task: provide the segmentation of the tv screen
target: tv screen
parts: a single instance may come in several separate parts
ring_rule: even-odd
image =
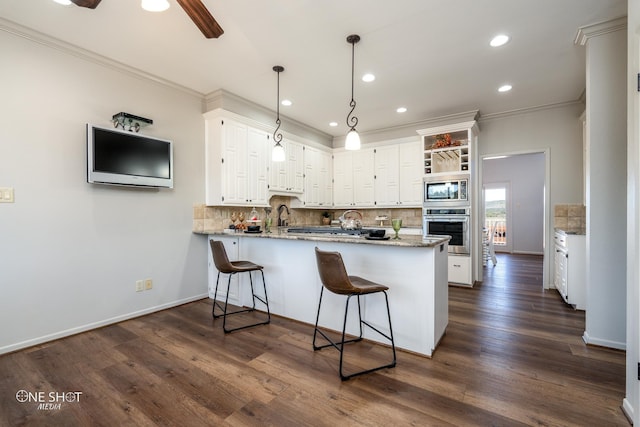
[[[173,188],[173,161],[172,142],[170,141],[117,129],[108,128],[87,124],[87,181],[91,183],[136,186]]]

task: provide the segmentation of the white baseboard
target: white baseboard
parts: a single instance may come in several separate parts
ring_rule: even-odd
[[[622,409],[629,422],[633,425],[634,417],[634,409],[633,407],[626,397],[623,400]]]
[[[208,293],[202,294],[179,300],[169,302],[164,304],[125,314],[111,318],[61,331],[51,334],[27,340],[6,346],[0,348],[0,355],[12,352],[51,341],[113,324],[126,320],[138,317],[198,300],[208,298]]]
[[[544,254],[544,252],[528,251],[515,251],[515,250],[511,252],[514,254],[532,255],[536,255],[543,256]]]
[[[585,331],[582,338],[585,343],[589,345],[594,345],[604,347],[617,349],[626,351],[626,342],[618,342],[590,337],[588,333]]]

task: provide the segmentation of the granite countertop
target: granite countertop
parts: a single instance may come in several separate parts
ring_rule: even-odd
[[[272,227],[272,233],[266,233],[264,232],[258,233],[232,232],[228,231],[212,230],[194,231],[194,233],[199,234],[223,236],[232,236],[246,238],[263,238],[293,240],[327,241],[344,243],[365,244],[407,247],[436,247],[450,240],[450,236],[429,236],[425,239],[420,235],[404,235],[400,232],[400,239],[398,240],[391,238],[387,240],[371,240],[366,238],[362,235],[352,235],[309,233],[289,233],[286,231],[288,227]]]

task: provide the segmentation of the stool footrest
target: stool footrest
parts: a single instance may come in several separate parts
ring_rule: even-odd
[[[261,273],[264,292],[264,298],[255,294],[252,277],[250,271],[236,272],[229,273],[228,276],[227,291],[224,304],[223,305],[214,299],[212,310],[212,315],[214,319],[221,317],[223,317],[223,329],[224,333],[228,333],[256,326],[270,324],[270,312],[264,276],[262,269],[251,270],[254,271],[258,271]],[[230,312],[227,311],[229,294],[230,289],[231,277],[235,274],[244,272],[249,273],[249,277],[252,296],[252,307],[237,310]],[[256,300],[257,300],[266,306],[267,320],[249,324],[233,328],[227,328],[226,325],[227,316],[251,312],[256,311]],[[213,295],[217,296],[218,287],[220,276],[220,272],[219,270],[216,283],[215,294]],[[216,314],[216,306],[224,313],[220,314]]]
[[[342,382],[356,376],[365,374],[387,368],[391,368],[396,366],[396,353],[389,309],[388,299],[386,291],[378,291],[384,294],[387,311],[387,316],[389,324],[389,336],[361,318],[360,294],[354,294],[348,295],[346,300],[342,336],[341,340],[336,342],[329,338],[318,326],[321,305],[324,287],[321,290],[313,339],[312,343],[314,351],[329,347],[333,347],[340,352],[340,359],[339,372]],[[363,340],[363,325],[372,329],[390,342],[393,355],[393,359],[390,363],[372,368],[356,372],[346,375],[343,370],[343,365],[344,345],[350,343],[358,342]],[[346,326],[350,298],[355,295],[357,297],[360,332],[359,336],[354,338],[346,339]],[[328,343],[323,345],[316,345],[316,338],[319,333]]]

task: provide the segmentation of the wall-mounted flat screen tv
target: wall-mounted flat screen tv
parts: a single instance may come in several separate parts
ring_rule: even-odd
[[[157,138],[127,131],[87,124],[87,179],[88,183],[149,187],[173,188],[173,152],[172,141]]]

